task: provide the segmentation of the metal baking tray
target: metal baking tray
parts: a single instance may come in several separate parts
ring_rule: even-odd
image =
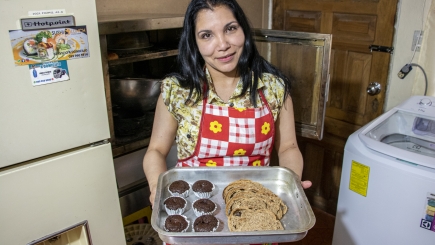
[[[182,168],[175,168],[165,172],[159,176],[156,195],[151,220],[152,227],[158,232],[160,238],[165,242],[171,244],[231,244],[250,243],[257,244],[261,243],[286,242],[298,241],[305,237],[309,229],[313,227],[315,223],[315,217],[300,183],[295,173],[287,168],[279,167],[186,167]],[[280,220],[285,230],[273,231],[231,232],[228,228],[227,223],[227,217],[225,214],[225,205],[222,195],[223,189],[230,183],[240,179],[249,179],[260,183],[272,191],[280,197],[288,207],[288,211],[281,220]],[[193,200],[199,199],[191,191],[187,198],[188,204],[184,215],[190,220],[189,229],[185,232],[168,232],[163,229],[164,222],[168,215],[166,213],[163,206],[163,201],[170,195],[167,189],[172,182],[178,180],[184,180],[192,185],[195,181],[203,179],[208,180],[216,186],[213,195],[210,199],[219,206],[214,214],[219,220],[220,224],[216,232],[192,232],[192,225],[196,217],[191,207]]]

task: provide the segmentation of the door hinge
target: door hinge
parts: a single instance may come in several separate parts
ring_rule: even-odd
[[[376,45],[370,45],[369,48],[371,52],[375,51],[380,52],[384,52],[392,54],[394,49],[393,47],[389,47]]]

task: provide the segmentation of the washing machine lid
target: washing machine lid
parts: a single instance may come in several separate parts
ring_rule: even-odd
[[[435,169],[435,97],[415,96],[406,101],[400,105],[387,112],[370,123],[358,134],[360,140],[369,148],[373,150],[405,161]]]

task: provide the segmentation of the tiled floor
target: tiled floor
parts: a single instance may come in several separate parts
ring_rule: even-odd
[[[319,209],[313,208],[314,213],[316,218],[316,222],[313,228],[309,230],[306,236],[301,240],[296,242],[288,243],[280,243],[280,245],[331,245],[332,243],[333,233],[335,218],[334,216],[323,211]]]

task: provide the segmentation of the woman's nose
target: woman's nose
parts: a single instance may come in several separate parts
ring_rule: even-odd
[[[218,39],[218,49],[221,50],[228,50],[226,49],[230,48],[230,46],[229,42],[226,37],[225,35],[221,35]]]

